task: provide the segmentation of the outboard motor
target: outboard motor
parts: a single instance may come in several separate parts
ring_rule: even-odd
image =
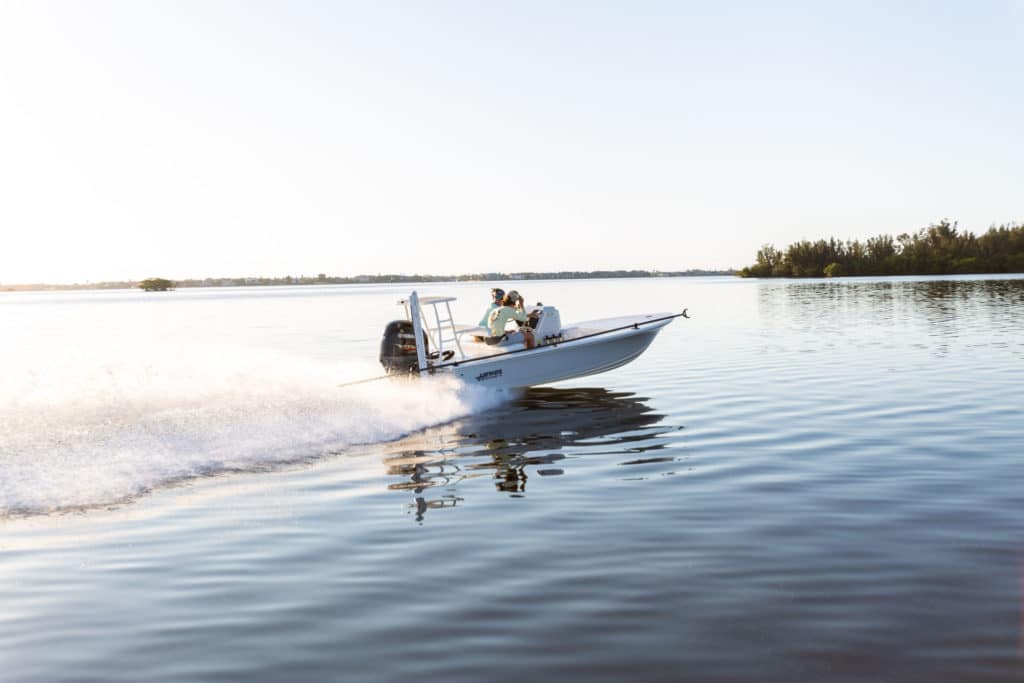
[[[415,374],[418,369],[417,356],[413,323],[408,320],[396,320],[386,324],[381,343],[379,359],[387,374]],[[426,351],[428,340],[424,332],[423,347]]]

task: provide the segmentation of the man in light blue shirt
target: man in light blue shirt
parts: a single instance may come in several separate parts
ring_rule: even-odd
[[[490,314],[496,309],[501,307],[501,302],[505,295],[505,290],[498,288],[491,288],[492,302],[486,311],[479,323],[480,327],[490,328]]]

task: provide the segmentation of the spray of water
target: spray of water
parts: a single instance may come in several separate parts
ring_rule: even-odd
[[[504,396],[468,388],[452,380],[384,381],[343,389],[336,388],[339,382],[379,374],[379,367],[363,363],[342,364],[294,358],[270,352],[204,348],[202,355],[166,349],[167,353],[154,353],[150,347],[145,354],[108,356],[99,361],[70,352],[25,369],[14,368],[0,377],[0,517],[103,505],[129,500],[162,485],[217,473],[266,469],[340,453],[351,445],[389,441],[411,432],[481,410],[502,401]]]

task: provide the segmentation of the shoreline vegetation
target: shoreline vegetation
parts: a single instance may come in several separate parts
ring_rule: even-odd
[[[1008,224],[992,227],[980,237],[945,219],[916,232],[870,237],[865,242],[835,239],[803,240],[791,244],[783,251],[768,243],[758,250],[755,264],[736,270],[715,270],[693,269],[682,271],[616,270],[532,272],[491,272],[456,275],[394,274],[331,276],[326,274],[273,277],[225,277],[173,280],[161,278],[64,284],[0,284],[0,292],[129,289],[141,288],[145,291],[166,291],[178,288],[410,283],[478,281],[634,278],[736,275],[746,278],[819,278],[824,277],[1024,273],[1024,224]]]
[[[149,278],[139,283],[137,286],[145,291],[168,291],[173,290],[177,287],[174,282],[163,278]]]
[[[1024,224],[1009,224],[991,228],[979,237],[968,231],[959,231],[957,224],[944,220],[911,234],[903,233],[894,238],[888,235],[873,237],[862,243],[856,240],[843,242],[834,238],[794,242],[783,251],[767,243],[758,251],[755,264],[740,270],[738,276],[759,278],[778,277],[813,278],[851,276],[926,275],[1024,273]]]
[[[346,276],[332,276],[322,273],[312,276],[301,275],[296,277],[290,275],[276,278],[262,277],[237,277],[172,280],[161,278],[150,278],[139,281],[132,280],[89,283],[61,284],[24,284],[0,285],[0,291],[52,291],[98,289],[131,289],[140,288],[146,291],[165,291],[177,288],[314,285],[335,284],[369,284],[470,281],[533,280],[629,278],[735,275],[735,270],[712,270],[693,269],[684,271],[652,271],[642,270],[523,272],[508,273],[494,272],[457,275],[389,274]]]

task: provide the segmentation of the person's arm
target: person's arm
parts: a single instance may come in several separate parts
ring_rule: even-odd
[[[507,321],[503,314],[502,308],[498,307],[492,312],[488,318],[487,326],[492,336],[499,336],[504,333],[504,328]]]
[[[524,306],[524,300],[521,294],[515,303],[510,318],[516,320],[519,324],[520,327],[528,321],[528,315],[525,311]]]

